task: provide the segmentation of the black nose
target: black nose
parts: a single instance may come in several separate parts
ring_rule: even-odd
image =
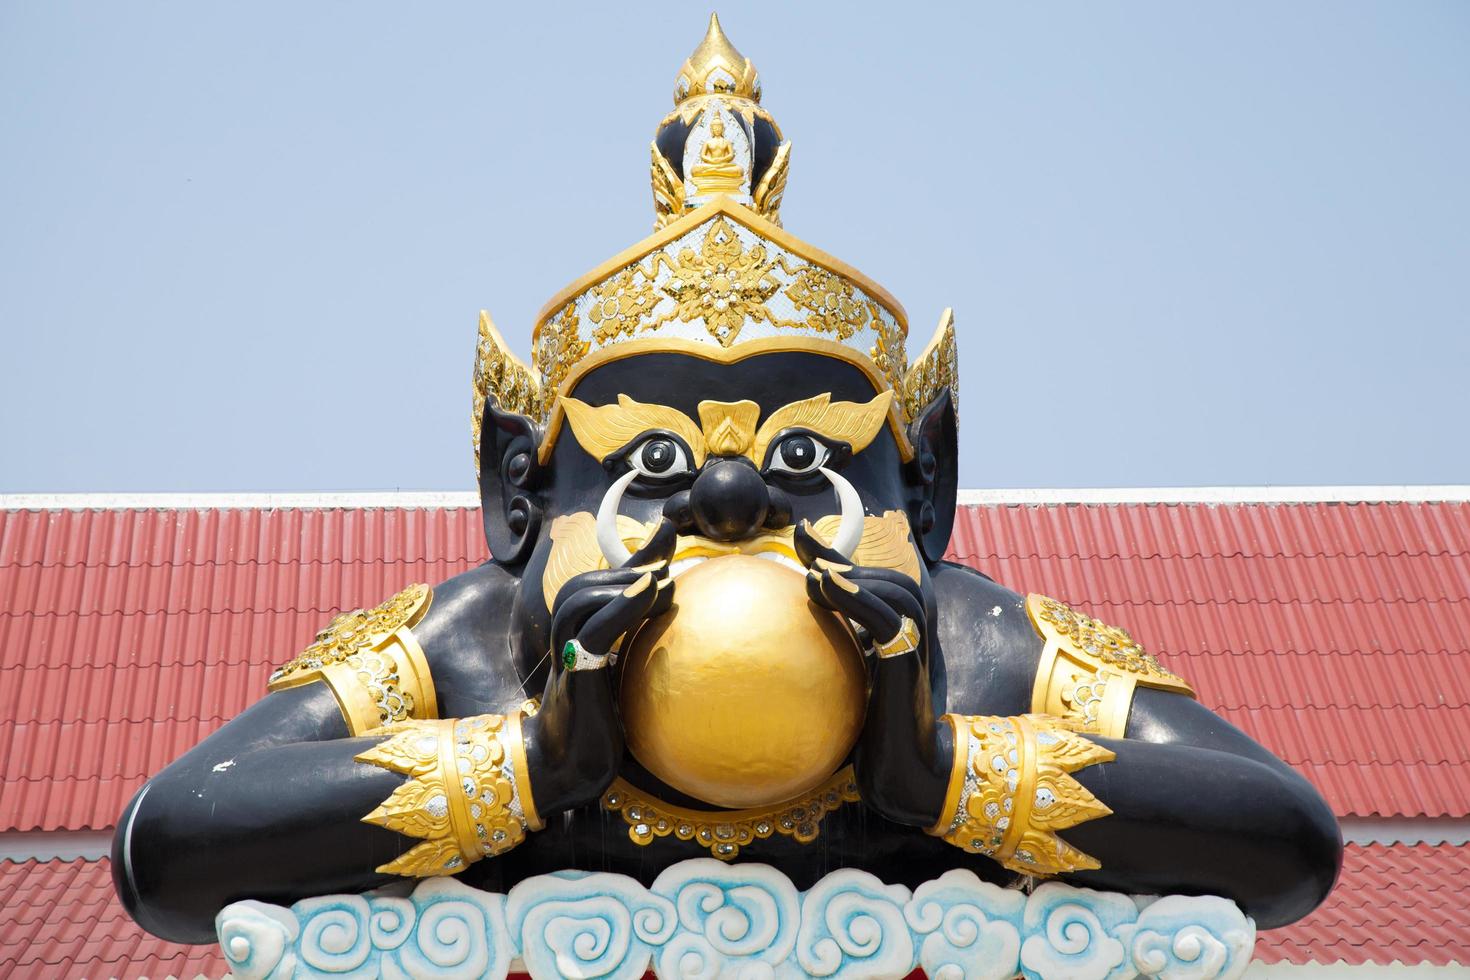
[[[764,525],[770,503],[769,494],[765,483],[755,468],[746,461],[721,459],[708,464],[694,481],[690,491],[690,506],[695,521],[703,535],[716,540],[733,541],[749,537]]]

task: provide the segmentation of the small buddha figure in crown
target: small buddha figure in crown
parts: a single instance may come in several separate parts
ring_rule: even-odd
[[[652,149],[657,231],[559,291],[536,317],[531,365],[517,358],[482,313],[473,386],[473,442],[489,561],[437,585],[412,585],[375,607],[342,614],[270,676],[265,696],[149,781],[119,819],[112,868],[125,908],[150,932],[178,941],[209,942],[218,909],[246,897],[284,904],[325,893],[369,890],[403,878],[448,875],[500,891],[532,875],[579,870],[616,870],[649,882],[670,864],[701,856],[771,864],[802,889],[844,866],[912,887],[960,867],[999,884],[1050,878],[1135,894],[1225,895],[1265,928],[1300,919],[1328,894],[1342,851],[1332,812],[1303,776],[1197,701],[1191,685],[1125,633],[1049,597],[1015,591],[945,557],[956,511],[959,447],[957,330],[947,310],[929,343],[910,361],[906,311],[882,286],[777,225],[790,147],[760,103],[755,71],[712,20],[705,40],[680,71],[675,110],[660,123]],[[977,406],[967,418],[984,439],[1016,437],[1018,420]],[[688,176],[709,201],[685,196],[685,147],[708,113],[708,135]],[[724,130],[730,119],[750,134],[748,176]],[[755,186],[747,202],[722,193],[749,179]]]
[[[738,194],[744,189],[745,173],[736,161],[736,153],[731,143],[724,135],[725,129],[723,120],[717,114],[709,123],[709,135],[699,152],[699,162],[691,168],[690,175],[699,195],[704,196],[717,193]]]

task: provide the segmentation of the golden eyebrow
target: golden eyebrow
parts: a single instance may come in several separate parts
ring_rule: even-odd
[[[638,402],[620,393],[617,405],[592,406],[568,395],[559,398],[578,443],[590,454],[602,461],[650,430],[666,430],[680,437],[687,444],[696,467],[703,465],[706,454],[705,440],[699,427],[686,414],[667,406]]]
[[[833,441],[847,443],[855,454],[870,444],[886,420],[894,393],[888,389],[866,403],[838,401],[833,403],[829,392],[786,405],[772,413],[760,427],[756,435],[750,456],[758,467],[762,464],[769,444],[785,429],[796,427],[804,428]]]

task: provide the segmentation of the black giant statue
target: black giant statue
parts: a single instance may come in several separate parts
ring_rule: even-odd
[[[1116,628],[943,559],[956,509],[957,335],[947,312],[929,346],[910,364],[905,311],[875,282],[783,230],[778,219],[791,148],[762,104],[754,70],[713,23],[677,78],[676,105],[651,144],[656,232],[558,292],[537,319],[532,367],[517,360],[482,315],[475,378],[474,437],[486,538],[494,560],[432,588],[414,584],[376,608],[341,615],[270,678],[269,694],[145,784],[120,819],[113,852],[116,886],[130,914],[151,933],[180,942],[212,942],[215,912],[244,897],[285,904],[316,894],[364,891],[407,876],[453,875],[490,890],[561,869],[612,870],[648,881],[669,864],[699,855],[773,865],[803,888],[834,868],[861,867],[890,882],[915,883],[962,866],[995,883],[1050,876],[1108,891],[1228,896],[1265,928],[1295,921],[1323,900],[1338,873],[1341,845],[1333,815],[1307,780],[1195,700],[1190,686]],[[975,427],[1003,435],[1019,422],[973,410]]]

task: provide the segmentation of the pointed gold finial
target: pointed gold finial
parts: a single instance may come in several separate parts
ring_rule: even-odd
[[[676,81],[675,98],[676,105],[691,97],[718,94],[744,98],[759,103],[760,85],[756,70],[748,59],[739,52],[724,34],[717,15],[712,12],[706,35],[683,65]]]

